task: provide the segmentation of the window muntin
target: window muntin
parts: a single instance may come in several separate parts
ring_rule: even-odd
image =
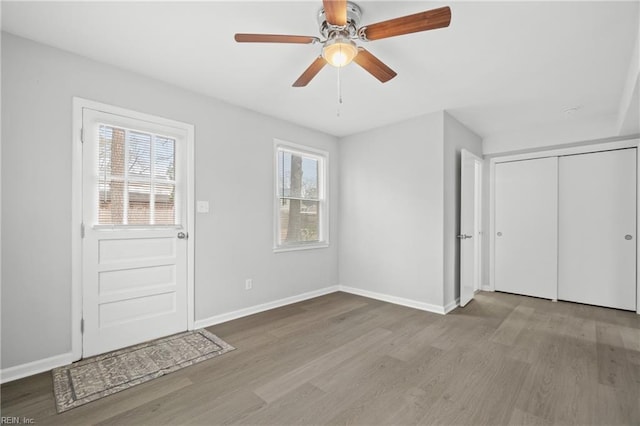
[[[164,136],[100,123],[97,128],[99,144],[98,151],[98,225],[173,225],[177,224],[175,203],[176,187],[175,175],[176,139]]]
[[[326,154],[286,145],[277,145],[276,150],[277,178],[276,187],[276,226],[275,249],[306,248],[326,245],[326,219],[325,178]]]

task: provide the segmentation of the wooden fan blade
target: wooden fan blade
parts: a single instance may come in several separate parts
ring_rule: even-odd
[[[347,23],[347,0],[323,0],[323,3],[326,19],[329,24],[337,26],[345,26]]]
[[[307,85],[318,73],[327,63],[325,59],[321,56],[318,56],[314,61],[303,73],[293,84],[293,87],[303,87]]]
[[[355,62],[380,81],[380,82],[384,83],[395,77],[398,74],[390,68],[367,50],[361,47],[358,48],[358,53],[353,60]]]
[[[251,34],[237,33],[234,38],[236,42],[272,43],[286,43],[305,44],[309,44],[320,41],[319,38],[310,36],[288,35],[266,34]]]
[[[441,28],[449,26],[451,19],[451,11],[449,7],[443,7],[393,19],[373,24],[362,27],[360,31],[364,33],[364,39],[369,40],[376,40],[401,35]]]

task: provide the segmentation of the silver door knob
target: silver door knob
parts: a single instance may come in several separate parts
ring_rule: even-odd
[[[188,236],[188,234],[183,232],[179,232],[177,235],[177,238],[182,239],[186,239]]]
[[[626,235],[625,236],[625,240],[632,240],[633,236],[632,238],[632,235],[628,234]]]
[[[499,237],[502,236],[502,232],[497,232],[497,236]]]

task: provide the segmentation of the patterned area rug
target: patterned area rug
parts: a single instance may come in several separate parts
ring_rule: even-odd
[[[58,414],[68,410],[148,381],[188,366],[223,354],[236,349],[205,329],[201,329],[182,333],[101,355],[85,359],[69,365],[52,370],[54,390]]]

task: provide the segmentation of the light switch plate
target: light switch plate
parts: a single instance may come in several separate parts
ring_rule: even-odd
[[[200,213],[208,213],[209,211],[209,202],[207,201],[197,201],[197,212]]]

